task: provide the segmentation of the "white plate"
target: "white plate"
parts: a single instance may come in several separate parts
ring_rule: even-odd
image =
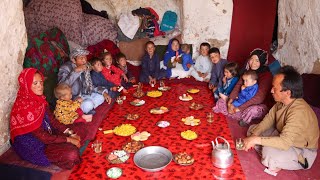
[[[187,99],[182,97],[183,96],[179,96],[179,99],[182,101],[188,101],[193,100],[193,97]]]

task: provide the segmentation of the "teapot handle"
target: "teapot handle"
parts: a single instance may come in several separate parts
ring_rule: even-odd
[[[230,150],[230,145],[228,141],[224,138],[220,136],[217,136],[215,140],[217,146],[219,143],[218,142],[218,138],[224,140],[224,141],[227,145],[228,146],[228,150]]]

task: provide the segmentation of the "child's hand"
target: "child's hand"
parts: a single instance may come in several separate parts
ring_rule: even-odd
[[[191,64],[187,64],[187,66],[189,69],[192,65]]]
[[[128,79],[126,75],[124,74],[123,73],[123,78],[125,82],[128,82]]]
[[[226,82],[227,79],[225,75],[222,80],[222,81],[225,86]]]
[[[133,84],[137,83],[136,82],[135,78],[134,77],[130,79],[129,82],[131,82]]]
[[[117,86],[113,86],[115,87],[111,87],[110,90],[113,91],[117,91]]]
[[[229,96],[224,95],[226,94],[219,93],[219,97],[225,101],[227,101],[228,97]]]
[[[243,90],[247,87],[244,85],[243,85],[241,86],[241,90]]]
[[[78,98],[74,99],[80,103],[84,102],[82,101],[84,100],[80,97],[76,97]]]
[[[112,99],[107,93],[104,93],[103,95],[105,99],[105,100],[109,105],[111,103]]]

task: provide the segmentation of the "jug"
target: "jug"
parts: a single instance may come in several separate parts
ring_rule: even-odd
[[[215,138],[215,143],[212,141],[213,148],[212,153],[212,162],[215,167],[222,168],[226,168],[230,167],[233,163],[234,159],[234,156],[230,148],[230,145],[227,140],[219,136]],[[224,140],[225,144],[220,144],[218,143],[218,139],[220,139]]]

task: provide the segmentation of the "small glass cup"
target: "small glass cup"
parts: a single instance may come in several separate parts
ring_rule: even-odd
[[[95,153],[101,153],[102,151],[102,142],[97,140],[92,144],[92,147]]]
[[[215,120],[213,120],[214,116],[214,114],[210,112],[210,113],[207,114],[207,122],[211,123]]]
[[[123,104],[123,99],[119,96],[118,98],[117,96],[116,102],[119,104]]]
[[[161,80],[160,83],[160,87],[165,87],[165,84],[163,80]]]
[[[239,150],[243,150],[244,146],[244,143],[242,138],[237,138],[236,141],[236,149]]]

